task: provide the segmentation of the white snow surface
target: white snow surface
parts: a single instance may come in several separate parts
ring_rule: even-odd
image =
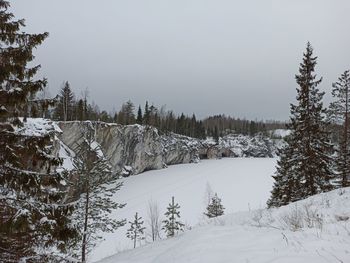
[[[254,209],[264,208],[272,187],[273,180],[271,176],[274,172],[276,159],[270,158],[226,158],[218,160],[204,160],[195,164],[183,164],[170,166],[166,169],[151,171],[123,179],[125,185],[115,194],[115,200],[122,203],[127,203],[126,207],[116,211],[113,217],[120,219],[126,218],[129,222],[137,212],[147,222],[147,205],[150,200],[157,201],[162,219],[168,205],[173,195],[180,206],[181,219],[188,227],[192,227],[203,221],[203,215],[206,205],[206,198],[205,193],[208,182],[213,191],[218,193],[225,208],[225,213],[229,213]],[[118,252],[132,248],[133,243],[125,237],[129,223],[112,234],[103,234],[105,240],[94,249],[90,258],[90,262],[94,262]],[[143,262],[141,258],[135,258],[132,262]],[[167,244],[165,240],[159,244]],[[148,247],[151,249],[155,246]],[[184,262],[180,260],[176,262]]]
[[[59,172],[61,172],[65,170],[68,171],[70,171],[74,169],[74,161],[75,153],[67,146],[61,141],[60,142],[60,148],[59,153],[58,153],[60,158],[62,158],[63,162],[62,166],[61,166],[56,170]]]
[[[350,263],[350,187],[326,193],[320,194],[284,207],[269,210],[265,209],[231,214],[210,220],[204,220],[192,229],[172,238],[156,242],[103,259],[98,263],[133,263],[140,262],[144,263],[183,262],[197,263],[210,262],[229,262],[238,263],[242,262],[261,263],[274,262],[281,263]],[[292,225],[300,225],[296,230]]]
[[[274,129],[276,130],[272,130],[271,132],[273,136],[279,138],[283,138],[291,134],[291,130],[287,129]]]
[[[62,132],[60,128],[58,127],[57,123],[53,121],[48,119],[38,118],[27,118],[26,122],[23,122],[23,118],[19,118],[23,123],[23,127],[17,127],[16,131],[24,135],[31,136],[41,136],[45,135],[50,132],[62,133],[60,132]]]

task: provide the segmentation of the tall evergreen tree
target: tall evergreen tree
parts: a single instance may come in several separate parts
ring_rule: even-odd
[[[166,211],[165,215],[167,219],[163,221],[164,227],[163,225],[163,230],[167,233],[167,237],[171,237],[175,236],[178,231],[182,231],[184,226],[184,225],[180,220],[179,222],[180,214],[180,210],[179,212],[180,207],[178,203],[175,204],[174,197],[172,197],[172,201],[167,208],[167,213]]]
[[[350,105],[350,72],[348,69],[340,76],[337,82],[333,83],[332,88],[333,86],[332,95],[335,100],[330,104],[329,111],[331,117],[336,124],[341,125],[340,134],[339,148],[337,150],[337,157],[335,163],[337,174],[337,185],[344,187],[350,186],[350,125],[349,121]]]
[[[67,81],[65,82],[64,82],[60,92],[58,105],[57,106],[55,110],[54,117],[56,119],[63,121],[70,121],[74,119],[73,115],[74,111],[74,95],[71,89],[70,85],[68,81]]]
[[[72,233],[69,228],[69,220],[70,206],[64,204],[63,199],[64,193],[61,183],[64,179],[62,175],[55,172],[55,169],[62,161],[53,155],[53,146],[54,131],[46,131],[39,135],[23,131],[24,122],[18,117],[25,115],[31,102],[30,98],[46,86],[46,79],[33,80],[41,65],[30,67],[27,65],[34,60],[33,50],[41,44],[47,37],[49,33],[37,34],[29,34],[21,31],[25,25],[24,20],[14,20],[14,15],[8,11],[9,1],[0,0],[0,30],[1,34],[0,41],[0,259],[4,262],[19,262],[25,260],[29,262],[55,262],[55,255],[45,255],[45,251],[50,251],[50,247],[57,248],[63,252],[65,243]]]
[[[139,106],[137,116],[136,123],[142,125],[143,121],[142,111],[141,106]]]
[[[215,139],[216,144],[219,144],[219,138],[220,140],[218,128],[216,125],[214,128],[213,137],[214,141]]]
[[[330,180],[332,177],[332,172],[331,168],[332,162],[330,155],[332,152],[332,146],[330,142],[330,138],[325,119],[326,110],[323,106],[322,100],[324,93],[319,91],[317,86],[321,83],[322,79],[318,79],[314,73],[316,64],[317,57],[313,57],[313,49],[309,42],[304,54],[303,61],[300,65],[299,73],[296,77],[296,81],[299,87],[297,89],[297,98],[298,104],[291,106],[291,115],[289,129],[291,129],[291,134],[287,141],[287,145],[280,154],[282,160],[278,163],[277,172],[274,177],[276,181],[271,198],[268,203],[271,206],[278,206],[305,198],[318,193],[331,190],[332,186]]]
[[[146,101],[145,107],[143,120],[143,124],[148,125],[150,125],[150,120],[151,116],[150,115],[150,111],[148,103],[148,101]]]
[[[128,125],[136,123],[134,111],[135,108],[133,103],[130,100],[128,101],[122,105],[122,107],[118,114],[118,122],[119,124]]]
[[[208,204],[206,213],[204,214],[210,218],[212,218],[220,216],[224,214],[224,209],[225,209],[221,203],[221,199],[217,196],[217,193],[215,193],[215,194],[211,199],[210,203]]]
[[[124,220],[119,221],[109,216],[113,209],[118,209],[122,208],[126,205],[115,202],[111,197],[122,187],[122,182],[116,182],[117,178],[113,177],[110,165],[104,157],[100,154],[102,151],[94,139],[94,128],[88,126],[82,131],[83,137],[77,148],[77,157],[74,163],[75,171],[78,176],[78,182],[77,187],[80,187],[82,194],[76,208],[75,217],[80,233],[81,243],[76,246],[81,249],[81,261],[85,263],[87,259],[87,255],[96,244],[96,241],[101,238],[98,232],[113,232],[119,227],[125,224]],[[108,188],[106,185],[108,182]]]
[[[82,99],[78,100],[76,107],[77,109],[76,108],[77,114],[77,120],[82,121],[83,121],[85,116],[83,115],[85,115],[84,112],[85,112],[84,101],[85,100]]]
[[[127,231],[127,237],[131,239],[134,243],[134,248],[136,248],[137,241],[140,241],[145,239],[144,233],[145,227],[143,227],[144,222],[141,217],[138,216],[138,213],[136,213],[134,219],[134,221],[130,222],[130,227]]]
[[[277,162],[277,166],[276,171],[274,176],[272,176],[274,180],[274,184],[273,189],[271,192],[271,196],[267,203],[268,207],[277,207],[289,204],[290,202],[298,200],[298,196],[295,196],[295,189],[299,186],[295,176],[290,176],[292,167],[292,163],[290,161],[292,157],[293,148],[289,137],[285,138],[286,144],[283,148],[279,149],[277,153],[279,158]]]

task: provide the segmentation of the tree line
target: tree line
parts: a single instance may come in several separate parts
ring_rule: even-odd
[[[31,106],[29,116],[34,117],[44,117],[59,121],[71,121],[75,120],[82,121],[86,120],[99,121],[110,123],[117,123],[123,125],[128,125],[137,124],[154,126],[162,132],[167,133],[171,132],[195,138],[203,139],[209,136],[216,138],[223,136],[229,133],[235,133],[253,136],[258,133],[265,133],[269,130],[281,128],[285,128],[285,123],[277,121],[254,121],[236,118],[224,115],[218,115],[212,116],[199,120],[194,113],[190,116],[183,114],[177,115],[171,110],[166,110],[165,106],[160,107],[150,104],[146,101],[143,107],[140,105],[136,108],[133,102],[129,101],[123,103],[119,111],[114,113],[109,113],[105,110],[101,111],[95,103],[89,103],[88,98],[88,91],[85,90],[81,98],[77,98],[68,82],[64,82],[59,94],[53,99],[54,103],[42,106],[39,102]],[[43,92],[38,95],[38,101],[45,101]]]

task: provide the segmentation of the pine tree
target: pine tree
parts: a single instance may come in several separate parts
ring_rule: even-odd
[[[77,150],[77,157],[74,163],[75,169],[75,173],[79,177],[77,187],[81,188],[81,196],[76,208],[75,216],[81,236],[81,243],[77,246],[81,251],[81,262],[86,262],[87,256],[91,250],[96,245],[96,241],[101,238],[98,232],[113,232],[119,227],[125,224],[124,220],[120,221],[110,218],[112,210],[123,208],[126,204],[120,204],[116,202],[111,198],[121,187],[123,183],[115,181],[118,179],[112,173],[110,165],[107,161],[101,154],[101,149],[94,139],[94,128],[90,126],[92,123],[88,123],[82,132],[83,136],[82,140],[79,144]]]
[[[33,50],[37,47],[48,37],[48,33],[38,34],[29,34],[22,31],[25,26],[24,20],[14,20],[14,15],[8,11],[10,5],[8,1],[0,0],[0,28],[1,34],[0,47],[0,259],[4,262],[19,262],[25,260],[29,262],[54,262],[58,259],[56,254],[47,255],[45,251],[50,252],[52,248],[64,253],[66,243],[74,234],[74,230],[69,227],[69,217],[72,207],[64,202],[65,193],[60,182],[66,179],[54,169],[61,164],[62,160],[53,155],[55,130],[44,132],[40,135],[28,133],[23,130],[26,118],[22,120],[20,116],[27,116],[31,103],[30,98],[34,98],[37,92],[43,90],[47,83],[46,79],[33,80],[41,65],[27,67],[34,59]]]
[[[167,219],[163,221],[164,225],[162,229],[166,232],[168,238],[169,237],[173,237],[179,231],[183,231],[184,224],[183,223],[179,221],[180,215],[180,211],[178,211],[180,208],[179,204],[175,204],[174,197],[172,197],[172,201],[167,208],[167,213],[166,211],[165,215]]]
[[[144,233],[145,227],[143,227],[144,222],[142,219],[142,217],[138,217],[138,213],[136,213],[134,219],[134,221],[130,222],[130,227],[127,231],[127,237],[131,239],[134,243],[134,248],[136,248],[136,245],[137,241],[140,241],[145,239]]]
[[[135,108],[133,103],[130,100],[128,101],[122,105],[122,107],[118,114],[118,123],[120,124],[127,125],[134,124],[136,120],[135,119],[134,108]]]
[[[142,125],[143,121],[142,111],[141,106],[139,106],[137,116],[136,123]]]
[[[77,110],[76,108],[77,114],[77,120],[82,121],[84,120],[84,114],[85,116],[84,112],[85,110],[84,106],[84,102],[83,99],[81,99],[79,100],[78,101],[76,106]]]
[[[279,158],[277,162],[277,168],[274,176],[272,176],[274,180],[274,184],[273,189],[271,192],[271,196],[267,203],[268,207],[277,207],[288,204],[293,201],[298,199],[293,194],[292,190],[298,187],[297,182],[293,176],[290,176],[291,170],[291,164],[289,161],[292,157],[293,148],[287,141],[286,146],[278,150],[277,154]],[[285,138],[286,142],[289,138]]]
[[[332,152],[332,147],[325,117],[326,111],[323,106],[322,100],[324,93],[319,91],[317,87],[323,79],[318,79],[314,73],[316,64],[317,57],[313,57],[313,50],[309,42],[299,69],[299,73],[296,77],[296,81],[299,86],[297,89],[297,105],[291,105],[291,114],[290,123],[287,127],[291,130],[291,134],[286,142],[287,146],[280,152],[281,159],[277,167],[277,171],[274,177],[275,183],[271,198],[268,202],[268,206],[278,206],[302,199],[318,193],[331,190],[332,186],[330,181],[332,177],[331,165],[333,159],[329,156]]]
[[[342,187],[350,186],[350,129],[349,124],[350,102],[350,71],[348,70],[341,75],[336,83],[333,83],[332,88],[333,86],[332,94],[335,100],[335,101],[330,104],[329,111],[331,117],[336,124],[341,125],[339,147],[337,151],[337,157],[335,163],[337,174],[337,184]]]
[[[74,100],[74,95],[70,87],[69,81],[65,81],[63,85],[60,92],[59,98],[59,102],[55,110],[55,111],[54,115],[56,119],[64,121],[70,121],[74,119],[73,116],[74,108],[73,110]]]
[[[224,209],[225,209],[221,203],[221,199],[217,196],[217,193],[215,193],[215,194],[212,198],[210,203],[208,204],[206,213],[203,213],[210,218],[212,218],[220,216],[224,214]]]
[[[214,139],[216,144],[219,144],[219,135],[218,128],[219,127],[215,126],[213,134],[213,139]]]
[[[148,113],[149,117],[149,122],[148,124],[153,126],[155,127],[159,127],[159,122],[158,111],[157,107],[156,107],[153,105],[152,104],[149,108],[149,115]]]
[[[150,112],[148,102],[147,100],[145,106],[143,121],[143,124],[148,125],[150,125],[150,117],[151,119]]]
[[[195,114],[193,114],[191,119],[190,126],[190,131],[189,136],[191,137],[195,137],[196,133],[196,124],[197,122]]]

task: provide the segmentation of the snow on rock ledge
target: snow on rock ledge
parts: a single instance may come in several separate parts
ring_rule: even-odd
[[[75,151],[79,143],[82,139],[82,134],[86,128],[95,130],[96,142],[100,145],[104,155],[112,166],[115,172],[126,175],[131,174],[137,174],[147,170],[160,169],[164,167],[162,152],[162,146],[159,141],[159,136],[157,130],[151,127],[136,125],[130,125],[126,126],[115,124],[108,124],[100,122],[82,122],[75,121],[71,122],[59,122],[58,124],[62,131],[60,138],[64,143],[74,151]]]
[[[276,148],[276,143],[272,140],[261,135],[252,137],[241,135],[227,135],[220,139],[219,144],[216,144],[212,139],[202,140],[192,138],[172,133],[160,135],[157,129],[151,126],[110,124],[99,122],[85,122],[74,121],[70,122],[59,122],[58,125],[62,131],[60,138],[62,142],[74,151],[82,137],[85,128],[94,129],[96,137],[96,142],[100,145],[104,155],[110,162],[115,172],[124,176],[141,173],[148,170],[160,169],[170,165],[186,163],[197,162],[201,159],[210,159],[226,157],[271,157],[275,156]]]

